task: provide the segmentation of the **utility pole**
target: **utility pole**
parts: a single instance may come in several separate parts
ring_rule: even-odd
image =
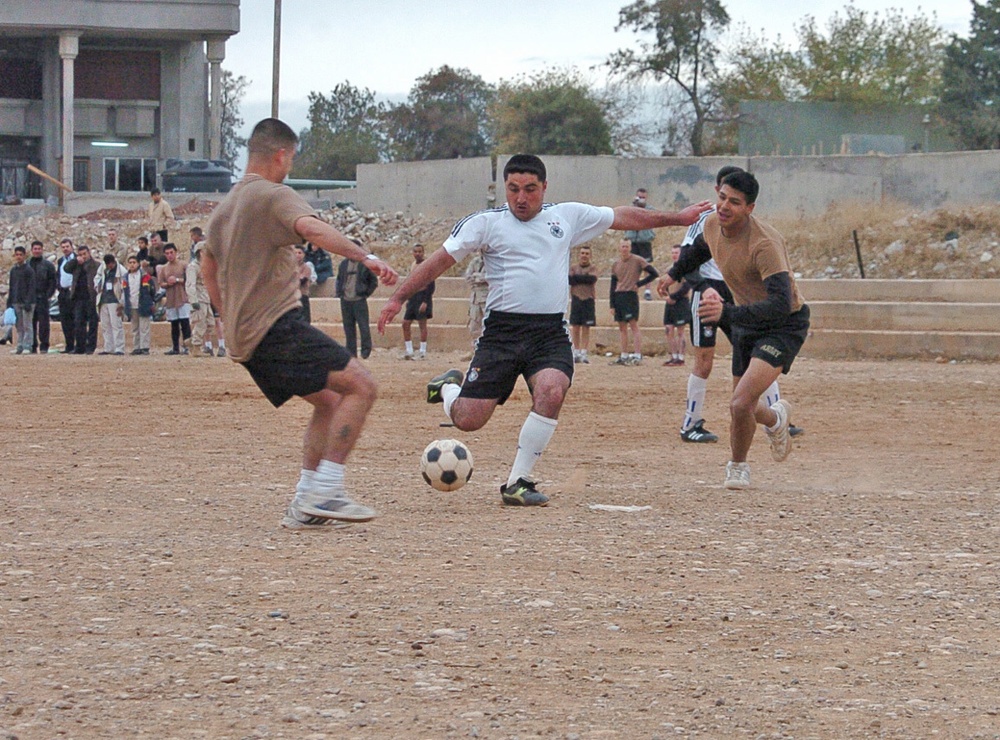
[[[279,118],[279,91],[280,69],[280,50],[281,28],[281,0],[274,0],[273,62],[272,71],[272,85],[271,118]]]

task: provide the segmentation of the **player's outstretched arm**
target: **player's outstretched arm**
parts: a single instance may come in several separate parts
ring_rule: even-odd
[[[713,205],[711,201],[703,201],[691,205],[677,212],[654,211],[650,209],[631,206],[621,206],[614,208],[615,218],[610,229],[625,231],[660,228],[670,226],[689,226],[696,221],[702,212],[710,209]]]
[[[370,259],[367,252],[324,221],[315,217],[305,216],[298,219],[295,223],[295,231],[302,239],[328,251],[361,263],[377,276],[384,285],[394,285],[398,280],[398,274],[389,264],[378,258]]]
[[[456,264],[456,260],[443,248],[439,248],[428,258],[418,265],[397,289],[389,299],[380,314],[377,326],[378,334],[384,334],[385,328],[400,311],[405,301],[421,290],[451,267]]]

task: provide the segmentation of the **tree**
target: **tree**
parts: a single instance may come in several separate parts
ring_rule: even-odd
[[[945,52],[939,113],[947,121],[950,132],[968,149],[1000,149],[1000,0],[989,0],[984,5],[973,1],[973,15],[968,39],[953,37]]]
[[[247,143],[247,139],[238,135],[238,131],[244,126],[244,121],[240,114],[240,106],[249,83],[245,76],[235,77],[232,72],[222,69],[220,97],[221,107],[221,157],[227,164],[231,171],[235,171],[240,151]]]
[[[652,79],[658,82],[666,80],[682,91],[693,117],[688,138],[692,154],[699,157],[703,152],[704,134],[714,104],[712,87],[706,83],[714,71],[719,51],[715,39],[730,23],[729,15],[718,0],[638,0],[620,10],[616,30],[631,29],[635,34],[652,35],[652,42],[643,37],[638,41],[639,50],[627,49],[616,51],[607,62],[613,75],[620,74],[637,81]]]
[[[346,82],[336,85],[328,96],[315,92],[309,93],[309,127],[301,133],[299,151],[294,170],[297,177],[331,179],[356,179],[357,164],[362,163],[373,163],[381,160],[385,149],[385,141],[381,123],[385,112],[384,104],[376,102],[374,93],[368,89],[359,89]]]
[[[527,152],[543,155],[596,155],[612,153],[612,129],[606,114],[606,104],[574,70],[552,69],[512,81],[502,81],[489,111],[495,131],[494,137],[496,150],[502,152]]]
[[[826,35],[818,30],[815,18],[807,15],[797,29],[801,47],[792,66],[792,73],[806,100],[887,104],[923,104],[936,101],[943,61],[944,34],[934,20],[918,13],[908,19],[897,9],[888,9],[883,17],[877,12],[869,13],[849,4],[844,9],[844,15],[835,12],[828,21]]]
[[[410,160],[445,159],[488,155],[490,151],[490,140],[486,117],[487,109],[495,94],[494,88],[481,78],[465,69],[453,69],[446,65],[417,79],[409,94],[407,102],[393,107],[387,112],[386,119],[394,159]]]

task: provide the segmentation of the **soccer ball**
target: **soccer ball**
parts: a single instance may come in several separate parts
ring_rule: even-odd
[[[420,465],[422,476],[429,485],[440,491],[451,491],[459,489],[471,478],[473,471],[473,457],[467,446],[455,439],[445,439],[432,441],[423,452]]]

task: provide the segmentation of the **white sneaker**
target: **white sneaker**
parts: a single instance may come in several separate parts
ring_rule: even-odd
[[[777,414],[778,424],[776,431],[766,431],[770,441],[772,458],[776,461],[784,461],[792,450],[792,440],[789,431],[789,424],[791,405],[785,399],[780,399],[769,408]]]
[[[749,488],[751,484],[750,479],[750,467],[748,463],[744,462],[738,462],[728,461],[726,468],[726,475],[724,487],[731,490],[743,490]]]
[[[283,528],[295,530],[306,530],[317,529],[323,527],[330,527],[338,523],[334,520],[328,518],[324,518],[306,515],[301,512],[293,505],[289,505],[281,522]],[[346,523],[339,523],[343,526],[347,526]]]
[[[356,522],[368,521],[377,517],[377,512],[369,507],[356,503],[343,493],[324,496],[314,492],[306,494],[298,493],[292,504],[300,514],[322,518]]]

